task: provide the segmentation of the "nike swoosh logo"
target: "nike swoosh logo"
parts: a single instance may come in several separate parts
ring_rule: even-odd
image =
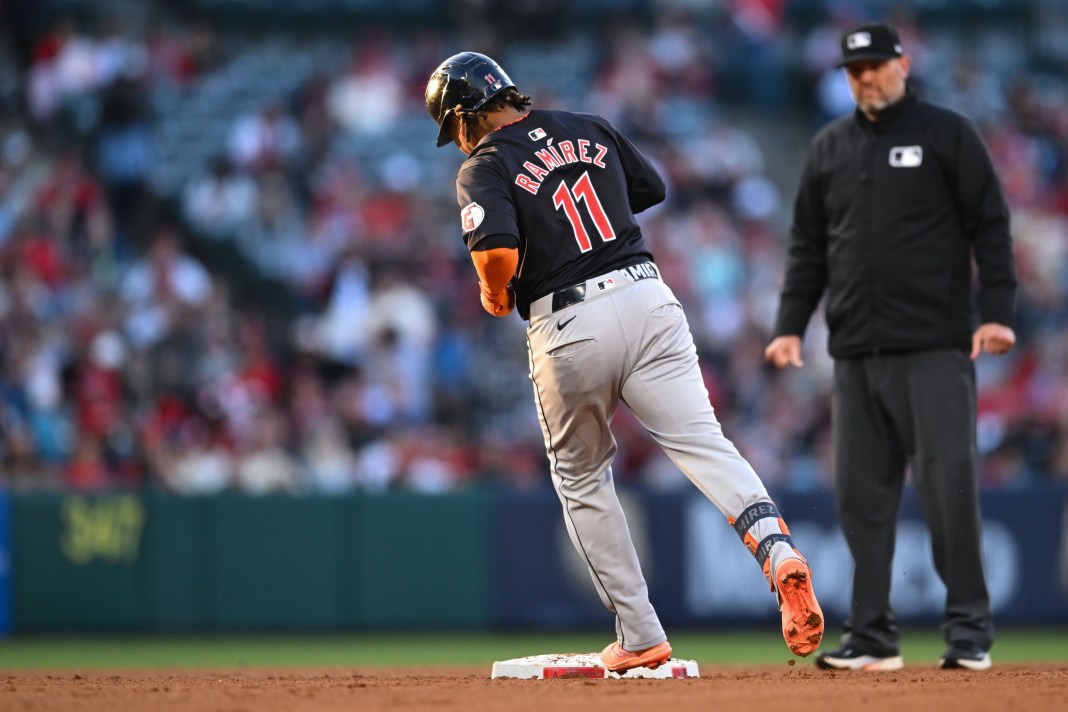
[[[566,320],[562,321],[557,324],[557,330],[561,330],[577,317],[577,315],[573,315],[573,316]]]

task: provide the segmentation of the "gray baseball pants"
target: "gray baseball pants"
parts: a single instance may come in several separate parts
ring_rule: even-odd
[[[732,521],[751,506],[771,500],[760,478],[723,433],[716,418],[699,369],[696,350],[683,309],[668,286],[655,275],[648,279],[627,268],[587,280],[585,300],[553,312],[551,294],[533,302],[527,331],[530,375],[551,469],[552,480],[563,507],[566,527],[576,548],[587,563],[596,588],[605,606],[616,615],[617,639],[625,650],[639,651],[666,641],[665,633],[649,599],[647,587],[613,483],[611,463],[618,447],[608,425],[621,399],[683,473]],[[757,542],[781,532],[778,518],[759,518],[749,531]],[[771,547],[772,571],[786,556],[796,556],[790,545],[780,542]]]

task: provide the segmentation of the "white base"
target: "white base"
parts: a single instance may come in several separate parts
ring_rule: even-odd
[[[693,678],[700,677],[696,661],[671,659],[655,669],[645,668],[635,668],[619,673],[608,671],[603,665],[597,653],[583,653],[579,654],[545,654],[494,662],[490,678],[551,679],[559,678],[626,679],[646,678],[665,679]]]

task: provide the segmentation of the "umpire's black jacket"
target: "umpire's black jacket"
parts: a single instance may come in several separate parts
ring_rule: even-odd
[[[972,123],[958,114],[919,100],[911,88],[904,98],[884,111],[871,123],[859,110],[830,124],[813,138],[795,205],[787,267],[775,335],[803,335],[809,318],[827,289],[826,317],[830,333],[829,350],[833,358],[941,348],[970,349],[975,323],[972,311],[972,254],[979,268],[979,316],[982,321],[1010,325],[1016,286],[1008,210],[988,152]]]

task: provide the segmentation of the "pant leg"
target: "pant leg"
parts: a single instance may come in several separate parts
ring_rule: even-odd
[[[833,427],[832,431],[834,483],[839,521],[854,561],[853,596],[843,641],[876,655],[896,655],[899,651],[899,634],[890,603],[890,593],[897,518],[904,479],[905,459],[894,425],[878,394],[885,376],[881,358],[840,359],[835,362],[832,409]]]
[[[771,582],[771,573],[787,558],[797,557],[786,523],[773,504],[767,490],[757,474],[723,432],[710,402],[685,314],[670,289],[661,282],[648,281],[638,285],[628,293],[627,314],[635,315],[624,324],[626,340],[641,347],[630,352],[634,359],[626,364],[621,396],[638,420],[675,464],[720,511],[736,529],[745,545]],[[740,528],[736,521],[747,511],[755,516],[746,517]]]
[[[759,501],[770,501],[766,488],[754,470],[725,435],[712,407],[699,366],[696,350],[685,314],[668,287],[662,283],[649,281],[634,289],[632,311],[644,314],[645,318],[627,323],[627,340],[644,345],[628,368],[621,392],[623,400],[643,426],[676,465],[727,518],[735,518],[749,506]]]
[[[611,463],[617,447],[608,425],[616,408],[624,364],[630,345],[622,338],[621,321],[614,301],[634,287],[629,286],[532,321],[527,331],[531,374],[535,399],[551,469],[552,480],[563,507],[565,525],[578,553],[588,565],[596,590],[607,609],[615,613],[617,638],[625,650],[640,650],[657,645],[667,637],[649,599],[647,587],[623,511],[614,488]],[[563,330],[555,325],[574,316]]]
[[[993,622],[983,568],[981,545],[981,518],[978,495],[978,460],[976,438],[976,399],[974,366],[965,352],[952,350],[918,352],[908,357],[908,391],[914,423],[913,436],[915,446],[909,454],[914,484],[931,536],[934,565],[948,591],[942,627],[946,641],[971,641],[988,650],[993,642]]]

